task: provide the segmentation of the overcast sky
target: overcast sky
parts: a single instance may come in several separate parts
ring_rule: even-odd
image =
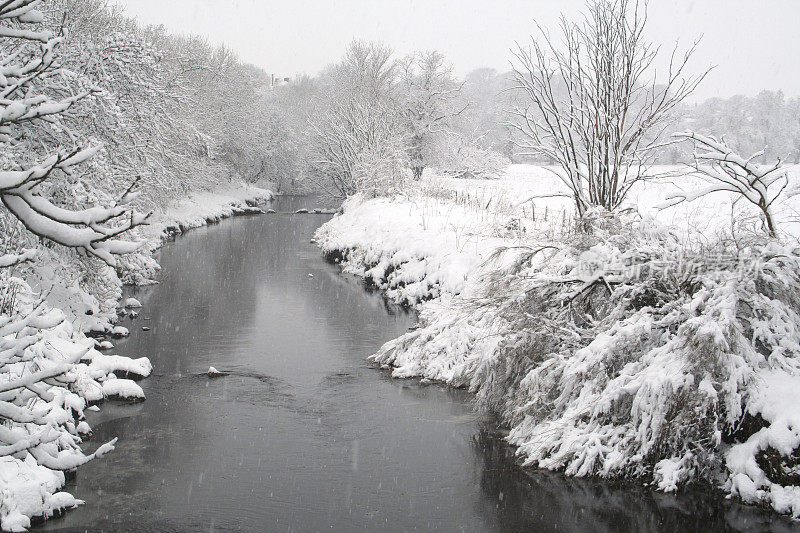
[[[349,41],[354,38],[384,41],[401,54],[417,49],[436,49],[445,53],[461,74],[486,65],[503,71],[508,69],[511,48],[515,41],[524,41],[533,32],[533,19],[548,27],[554,27],[559,13],[574,15],[584,6],[584,0],[226,0],[111,0],[125,7],[129,14],[148,24],[162,24],[174,31],[204,35],[214,43],[226,43],[245,60],[281,76],[294,76],[299,73],[314,74],[340,57]],[[649,38],[670,49],[676,41],[688,45],[698,36],[704,36],[694,63],[697,69],[716,64],[715,69],[696,94],[696,99],[737,94],[753,95],[762,89],[783,90],[788,96],[800,96],[800,0],[650,0]]]

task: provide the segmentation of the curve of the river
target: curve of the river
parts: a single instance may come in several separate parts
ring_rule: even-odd
[[[139,318],[125,323],[133,333],[116,347],[119,354],[150,357],[156,371],[141,383],[148,400],[132,405],[107,402],[90,419],[96,442],[119,436],[116,452],[81,468],[66,488],[87,504],[36,528],[51,531],[309,531],[335,530],[544,531],[791,529],[793,524],[783,518],[701,493],[673,496],[601,481],[568,479],[557,473],[522,472],[488,421],[474,415],[468,393],[410,380],[392,380],[386,372],[366,365],[365,357],[412,326],[416,317],[365,291],[360,281],[325,263],[310,237],[331,215],[291,214],[310,200],[282,197],[273,206],[280,214],[238,218],[192,232],[161,248],[162,283],[135,293],[145,306]],[[201,374],[211,366],[231,374],[213,380]]]

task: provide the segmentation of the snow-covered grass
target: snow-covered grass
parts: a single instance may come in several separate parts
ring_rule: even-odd
[[[0,528],[5,531],[21,531],[29,527],[32,517],[48,518],[61,511],[84,503],[61,489],[66,481],[64,473],[114,449],[114,441],[101,445],[93,454],[85,454],[83,438],[92,432],[83,414],[92,404],[108,399],[131,401],[145,400],[143,389],[131,378],[140,379],[150,375],[153,367],[147,357],[132,358],[102,353],[94,347],[111,348],[112,344],[87,337],[86,333],[126,336],[128,329],[114,324],[123,282],[150,282],[159,270],[153,254],[163,241],[172,235],[233,215],[260,212],[256,206],[272,197],[272,192],[242,183],[230,183],[214,191],[196,191],[153,216],[151,225],[137,228],[132,237],[148,241],[140,251],[118,261],[119,273],[110,267],[82,264],[79,256],[61,255],[47,249],[41,250],[35,261],[22,267],[7,283],[16,289],[13,304],[0,315],[0,356],[7,361],[0,376],[0,439],[0,447]],[[54,376],[45,382],[35,382],[36,375],[42,371]],[[122,304],[130,309],[138,309],[142,304],[132,298]]]
[[[667,194],[677,187],[698,187],[699,180],[675,170],[673,178],[633,189],[628,206],[617,216],[593,212],[578,231],[569,199],[555,195],[564,189],[546,168],[516,165],[498,180],[460,180],[429,176],[404,197],[347,200],[342,213],[318,230],[315,238],[328,258],[341,262],[345,271],[368,277],[392,299],[418,307],[421,327],[383,346],[371,359],[392,369],[396,377],[418,376],[472,389],[481,408],[497,412],[511,429],[508,438],[526,464],[580,475],[638,478],[668,492],[696,479],[711,482],[747,502],[768,504],[780,512],[800,516],[799,398],[789,391],[800,383],[800,258],[798,254],[797,197],[789,197],[774,208],[784,242],[768,242],[759,237],[756,212],[724,192],[659,211]]]

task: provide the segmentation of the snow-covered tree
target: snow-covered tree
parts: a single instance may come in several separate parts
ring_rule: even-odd
[[[43,239],[82,251],[112,266],[116,256],[137,250],[139,243],[119,239],[121,235],[146,221],[147,216],[136,213],[128,204],[137,197],[131,185],[110,205],[70,209],[54,202],[46,193],[45,184],[54,178],[69,179],[101,148],[98,144],[47,149],[49,138],[32,139],[38,122],[57,133],[69,135],[66,115],[80,102],[98,92],[96,88],[84,86],[76,73],[64,68],[56,51],[65,38],[44,28],[40,0],[9,0],[0,5],[0,142],[3,156],[0,165],[0,199],[5,210],[3,220],[13,216],[30,232]],[[93,343],[63,342],[58,349],[45,340],[52,329],[67,327],[64,314],[41,301],[32,300],[29,286],[19,278],[5,275],[11,268],[37,257],[34,249],[15,250],[9,234],[3,234],[0,267],[4,280],[0,305],[0,457],[11,457],[20,471],[40,468],[52,475],[52,493],[64,482],[54,471],[71,470],[113,449],[114,441],[101,445],[94,453],[84,454],[80,447],[80,422],[86,402],[78,393],[88,382],[100,387],[88,374],[80,375],[75,366],[91,350]],[[14,508],[6,508],[5,502],[19,487],[4,487],[0,517],[2,529],[17,530],[29,526],[29,518]],[[60,498],[44,493],[39,504],[43,513],[79,503],[64,492]]]
[[[515,89],[526,97],[527,104],[516,108],[514,126],[522,135],[521,146],[527,153],[544,156],[561,168],[556,174],[566,185],[581,215],[591,206],[601,206],[610,210],[619,206],[634,183],[651,176],[650,169],[659,148],[663,146],[661,135],[677,105],[690,95],[706,74],[686,76],[685,71],[696,45],[681,55],[673,51],[664,79],[658,80],[652,73],[658,49],[645,40],[646,4],[633,0],[591,0],[582,23],[561,20],[562,43],[540,28],[540,38],[532,38],[529,46],[518,46],[514,69]]]
[[[22,222],[27,229],[38,236],[68,247],[80,249],[114,266],[114,256],[134,251],[140,245],[135,242],[120,240],[119,236],[136,226],[146,222],[147,216],[136,213],[128,205],[136,196],[131,185],[110,207],[97,206],[76,210],[69,210],[55,204],[39,191],[40,186],[55,174],[73,175],[78,167],[101,149],[98,144],[60,149],[35,160],[30,151],[29,141],[21,138],[19,127],[33,121],[43,121],[55,128],[63,127],[60,118],[78,102],[96,92],[95,87],[73,90],[69,80],[72,74],[61,67],[55,50],[64,38],[40,27],[44,16],[35,9],[41,2],[37,0],[15,0],[0,5],[0,35],[9,43],[1,52],[2,76],[0,80],[0,142],[10,156],[0,173],[0,199],[7,210]],[[6,254],[1,263],[16,262]]]
[[[312,172],[324,187],[333,188],[335,192],[343,196],[349,196],[361,190],[385,191],[394,190],[402,179],[406,148],[395,95],[396,70],[391,61],[391,50],[379,44],[354,41],[349,46],[343,59],[327,73],[324,110],[310,117],[312,152]]]
[[[761,212],[768,235],[774,238],[779,235],[772,210],[772,206],[789,184],[788,174],[780,159],[769,165],[756,164],[757,159],[765,154],[762,150],[747,158],[743,157],[736,153],[724,142],[709,136],[699,134],[692,131],[673,134],[676,138],[692,140],[699,150],[694,153],[694,173],[708,182],[706,186],[684,191],[676,191],[668,193],[666,205],[672,205],[686,201],[692,201],[715,192],[731,192],[757,207]]]
[[[458,99],[463,85],[455,80],[452,65],[448,64],[444,56],[437,51],[413,52],[398,62],[402,113],[408,133],[408,153],[413,179],[420,180],[424,168],[437,162],[437,152],[446,149],[450,144],[443,142],[446,136],[453,133],[449,123],[452,118],[465,110],[466,106]]]
[[[405,146],[399,142],[396,123],[393,119],[393,108],[362,96],[352,96],[340,102],[333,102],[328,111],[311,124],[315,153],[314,169],[325,185],[332,186],[334,190],[343,196],[348,196],[362,190],[370,189],[384,191],[391,190],[393,184],[403,172],[403,153]]]

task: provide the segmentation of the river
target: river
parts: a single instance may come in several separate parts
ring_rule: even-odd
[[[595,480],[568,479],[557,473],[520,470],[491,422],[474,414],[468,393],[414,380],[396,380],[364,360],[383,343],[412,327],[416,317],[365,290],[361,281],[324,262],[310,237],[331,215],[291,214],[310,200],[283,196],[273,203],[278,214],[236,218],[190,232],[160,250],[161,283],[135,292],[145,306],[138,319],[124,321],[132,336],[118,343],[116,354],[150,357],[155,369],[152,376],[140,382],[148,400],[133,405],[107,401],[89,420],[97,442],[120,437],[114,453],[81,467],[66,488],[87,505],[36,527],[48,531],[320,531],[325,530],[568,531],[755,529],[790,530],[792,523],[782,518],[698,492],[677,496],[654,493],[644,488]],[[212,379],[203,374],[211,365],[230,375]]]

